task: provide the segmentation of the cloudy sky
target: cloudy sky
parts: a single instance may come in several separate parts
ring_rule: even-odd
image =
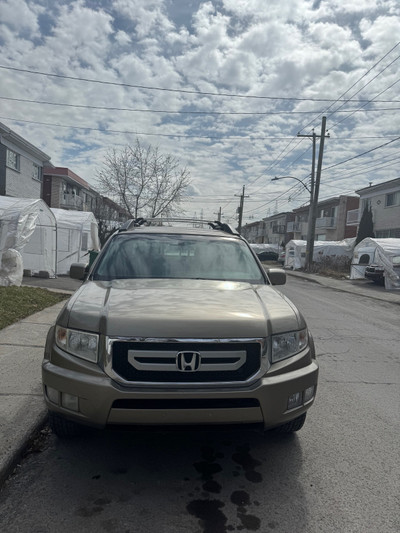
[[[225,220],[234,223],[240,195],[245,185],[244,223],[305,204],[310,196],[304,186],[293,178],[270,182],[274,176],[293,176],[309,185],[312,154],[312,133],[321,134],[322,116],[326,116],[329,137],[325,141],[320,199],[354,193],[355,189],[400,177],[400,4],[398,0],[227,0],[200,1],[196,0],[0,0],[0,121],[51,156],[53,165],[66,166],[96,187],[96,176],[107,150],[135,143],[137,136],[143,144],[158,146],[161,152],[175,155],[190,170],[192,182],[185,205],[186,215],[215,219],[220,207]]]

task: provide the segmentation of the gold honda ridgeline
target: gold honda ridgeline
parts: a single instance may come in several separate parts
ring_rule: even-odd
[[[48,333],[42,370],[44,394],[52,429],[60,437],[73,436],[83,425],[101,428],[110,425],[189,425],[258,424],[264,429],[274,428],[283,433],[295,432],[303,426],[308,408],[312,405],[316,393],[318,370],[312,338],[303,317],[294,304],[272,286],[285,284],[286,274],[280,269],[265,271],[247,242],[227,224],[209,223],[209,227],[202,227],[198,220],[185,228],[175,220],[144,221],[140,219],[128,223],[110,238],[88,272],[80,264],[71,266],[71,276],[85,281],[66,304]]]

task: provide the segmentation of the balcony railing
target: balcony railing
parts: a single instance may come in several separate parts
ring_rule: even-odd
[[[301,232],[302,228],[302,223],[298,222],[288,222],[287,225],[287,231],[288,233],[293,232]]]
[[[316,228],[336,228],[336,226],[337,222],[336,217],[324,217],[316,219]]]
[[[272,233],[275,234],[284,234],[286,233],[286,229],[285,225],[276,225],[272,227]]]
[[[350,210],[347,212],[346,225],[350,226],[353,225],[358,225],[360,220],[360,209],[356,209],[354,210]]]
[[[303,223],[299,222],[288,222],[287,225],[287,232],[301,232]]]
[[[82,210],[83,208],[83,198],[76,194],[70,193],[64,193],[61,200],[61,204],[63,207],[67,207],[78,210]]]

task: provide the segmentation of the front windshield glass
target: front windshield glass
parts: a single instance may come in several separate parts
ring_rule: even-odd
[[[265,279],[256,260],[245,243],[236,239],[227,238],[200,236],[164,234],[160,235],[143,234],[139,235],[121,234],[113,238],[98,262],[93,273],[93,280],[100,280],[150,278],[201,279],[218,280],[243,281],[254,283],[266,283]]]

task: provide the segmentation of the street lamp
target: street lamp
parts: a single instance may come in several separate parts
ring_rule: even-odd
[[[314,245],[315,231],[315,218],[313,215],[315,209],[314,202],[315,197],[314,190],[314,184],[312,179],[312,187],[310,191],[309,187],[301,180],[293,176],[284,176],[280,177],[276,177],[271,179],[271,181],[277,181],[281,179],[293,179],[301,183],[306,190],[310,193],[310,201],[308,223],[307,231],[306,258],[306,262],[305,266],[306,270],[310,270],[312,259]]]
[[[307,237],[306,260],[306,270],[310,271],[312,266],[317,213],[319,191],[322,168],[322,164],[324,147],[324,143],[325,137],[329,137],[329,134],[326,134],[326,118],[324,115],[322,119],[318,160],[316,176],[314,175],[315,165],[315,140],[316,136],[313,131],[312,137],[313,139],[313,154],[312,161],[311,184],[311,192],[304,182],[292,176],[290,178],[294,179],[302,183],[302,184],[310,194],[310,203],[308,229]],[[280,179],[276,177],[272,180],[274,181]]]
[[[311,191],[307,185],[301,180],[300,179],[293,176],[284,176],[280,177],[275,177],[270,180],[273,181],[277,181],[283,179],[294,179],[302,184],[305,189],[311,194],[312,194]]]

